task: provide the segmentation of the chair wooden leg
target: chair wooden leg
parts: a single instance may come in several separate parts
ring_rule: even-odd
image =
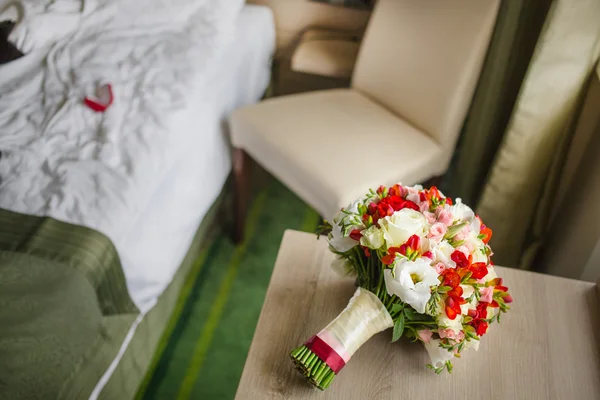
[[[235,148],[233,152],[233,169],[234,197],[233,201],[234,207],[234,226],[232,240],[237,244],[241,242],[244,238],[244,234],[247,208],[248,204],[248,192],[250,176],[250,159],[246,152],[240,148]]]

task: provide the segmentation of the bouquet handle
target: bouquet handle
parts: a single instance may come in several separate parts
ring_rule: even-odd
[[[326,389],[331,383],[335,377],[360,347],[375,334],[392,327],[393,323],[391,316],[384,305],[375,294],[363,288],[358,287],[345,309],[321,331],[302,345],[293,350],[290,354],[297,368],[307,379],[311,384],[322,390]]]

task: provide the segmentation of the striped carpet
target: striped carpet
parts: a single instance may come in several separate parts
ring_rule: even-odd
[[[286,228],[314,232],[320,218],[313,210],[277,181],[271,180],[255,197],[249,210],[246,228],[246,240],[235,247],[225,233],[218,234],[197,261],[190,278],[188,287],[182,290],[183,300],[175,312],[178,317],[170,327],[171,331],[170,337],[159,346],[159,360],[153,367],[153,373],[142,386],[137,397],[142,399],[232,399],[235,394],[262,305],[283,232]]]

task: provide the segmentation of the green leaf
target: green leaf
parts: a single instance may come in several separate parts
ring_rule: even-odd
[[[405,308],[404,309],[404,314],[407,320],[409,321],[413,321],[415,318],[415,312],[411,307],[407,307]]]
[[[461,280],[461,284],[465,283],[466,282],[471,278],[472,274],[471,270],[470,272],[469,270],[468,273],[467,271]]]
[[[450,227],[448,229],[445,235],[445,239],[450,239],[457,235],[467,224],[466,222],[462,222],[464,223],[457,224]]]
[[[323,223],[318,226],[316,231],[317,237],[318,238],[322,235],[326,236],[327,235],[332,231],[332,225],[326,220],[324,220]]]
[[[393,304],[391,309],[391,313],[394,314],[402,310],[404,306],[404,304],[400,303],[395,303],[397,304]]]
[[[465,332],[470,332],[474,333],[475,331],[474,327],[470,325],[463,324],[463,328]]]
[[[465,243],[465,240],[462,240],[458,241],[451,241],[451,246],[455,248],[457,248],[461,246]]]
[[[396,342],[402,335],[404,331],[404,313],[400,314],[394,325],[392,342]]]
[[[448,286],[440,286],[437,288],[437,292],[441,294],[444,294],[450,291],[452,288]]]

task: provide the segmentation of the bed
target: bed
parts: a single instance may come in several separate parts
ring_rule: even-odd
[[[230,169],[230,157],[224,120],[233,109],[259,100],[267,88],[275,42],[273,19],[268,7],[244,5],[238,0],[226,2],[148,0],[154,9],[141,13],[126,2],[68,2],[60,9],[62,22],[76,9],[79,19],[64,37],[0,68],[0,253],[0,323],[10,327],[0,332],[0,358],[9,362],[0,364],[0,399],[39,398],[132,398],[148,368],[180,293],[215,216]],[[105,113],[93,113],[81,105],[81,98],[94,89],[100,79],[108,80],[114,89],[114,102]],[[80,53],[73,43],[88,47],[93,37],[93,47]],[[45,16],[34,7],[29,15]],[[32,312],[19,313],[24,307]]]

